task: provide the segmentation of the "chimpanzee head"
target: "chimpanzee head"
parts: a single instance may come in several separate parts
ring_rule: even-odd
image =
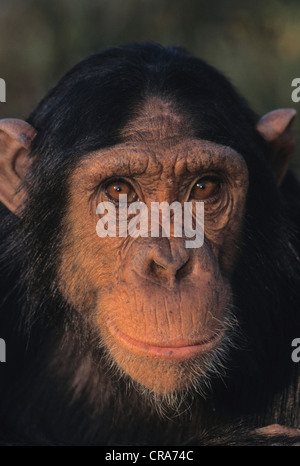
[[[31,306],[26,316],[31,326],[37,321],[63,335],[73,332],[75,341],[82,340],[97,362],[103,355],[123,373],[150,391],[162,395],[185,392],[190,387],[201,388],[213,374],[223,374],[223,367],[232,344],[238,318],[235,283],[245,257],[250,258],[248,278],[253,275],[250,264],[264,253],[267,242],[271,239],[274,249],[286,228],[281,222],[279,186],[285,176],[294,145],[290,127],[296,112],[288,109],[274,111],[260,119],[252,112],[227,79],[209,65],[179,49],[151,44],[142,44],[114,48],[87,58],[69,71],[41,102],[26,121],[3,119],[0,123],[1,200],[15,215],[15,230],[9,234],[16,251],[11,256],[20,264],[22,281],[26,286],[27,305]],[[144,220],[150,222],[153,210],[163,203],[169,208],[171,225],[169,234],[163,235],[163,216],[158,216],[158,234],[153,235],[148,223],[146,231],[138,228],[137,215],[145,208]],[[135,235],[117,225],[113,235],[105,235],[105,222],[101,221],[110,209],[117,220],[124,211],[125,226],[134,226]],[[185,217],[189,210],[192,232],[201,224],[204,235],[197,247],[187,247],[189,237]],[[257,246],[249,244],[258,234],[262,237]],[[253,310],[254,320],[260,311],[260,304]],[[253,294],[254,280],[248,289]],[[179,225],[181,234],[174,234]]]

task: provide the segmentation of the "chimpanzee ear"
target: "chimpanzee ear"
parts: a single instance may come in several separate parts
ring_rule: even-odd
[[[274,149],[270,159],[270,164],[277,182],[279,186],[284,178],[288,169],[293,152],[294,152],[296,143],[292,128],[293,122],[297,112],[293,109],[279,109],[268,113],[259,120],[256,127],[258,131],[265,140],[271,143]]]
[[[29,163],[29,159],[28,155],[30,151],[31,144],[36,134],[35,130],[31,125],[24,121],[16,119],[2,119],[0,122],[0,201],[14,213],[21,204],[25,197],[24,191],[18,191],[20,184],[26,173]]]

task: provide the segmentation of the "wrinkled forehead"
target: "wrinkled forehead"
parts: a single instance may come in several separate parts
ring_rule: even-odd
[[[218,170],[245,173],[244,167],[245,163],[242,156],[230,147],[218,144],[214,142],[196,138],[191,124],[189,124],[189,119],[176,110],[171,102],[158,97],[150,97],[139,108],[132,112],[132,118],[123,129],[121,135],[121,142],[114,146],[90,153],[80,162],[76,176],[80,177],[84,171],[86,177],[95,176],[98,180],[116,176],[121,177],[142,176],[166,178],[171,177],[181,177],[190,174],[198,174],[208,170]]]
[[[121,135],[122,141],[127,142],[153,144],[175,141],[185,138],[193,136],[193,131],[188,119],[179,113],[171,102],[160,97],[152,96],[145,101],[140,108],[133,113],[133,117],[122,130]]]

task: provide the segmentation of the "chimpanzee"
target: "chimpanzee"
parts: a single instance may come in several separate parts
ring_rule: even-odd
[[[141,42],[112,48],[88,57],[72,68],[37,106],[26,121],[14,119],[0,120],[1,292],[0,336],[6,342],[6,362],[1,364],[0,401],[1,445],[63,445],[67,446],[124,445],[214,445],[299,444],[299,364],[292,360],[292,341],[300,335],[300,186],[288,166],[296,144],[291,128],[296,112],[292,109],[280,109],[259,118],[220,72],[180,48]],[[126,200],[125,226],[135,220],[135,233],[139,232],[136,207],[146,207],[149,219],[153,206],[169,205],[171,227],[168,235],[162,232],[163,214],[159,211],[158,234],[129,234],[122,221],[110,234],[107,216],[110,207],[119,219]],[[194,231],[200,223],[204,236],[201,246],[187,245],[190,238],[183,214],[189,210]],[[182,235],[176,234],[174,204],[181,210]],[[205,213],[199,223],[196,215],[198,206]]]

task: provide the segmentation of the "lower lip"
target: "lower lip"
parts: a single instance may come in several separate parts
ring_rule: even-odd
[[[147,356],[155,358],[174,360],[181,360],[193,358],[200,355],[208,352],[215,348],[221,341],[223,335],[219,333],[215,336],[198,343],[189,345],[179,344],[175,346],[157,346],[138,341],[121,332],[109,319],[108,322],[108,328],[110,332],[120,345],[124,347],[133,353],[142,356]]]

